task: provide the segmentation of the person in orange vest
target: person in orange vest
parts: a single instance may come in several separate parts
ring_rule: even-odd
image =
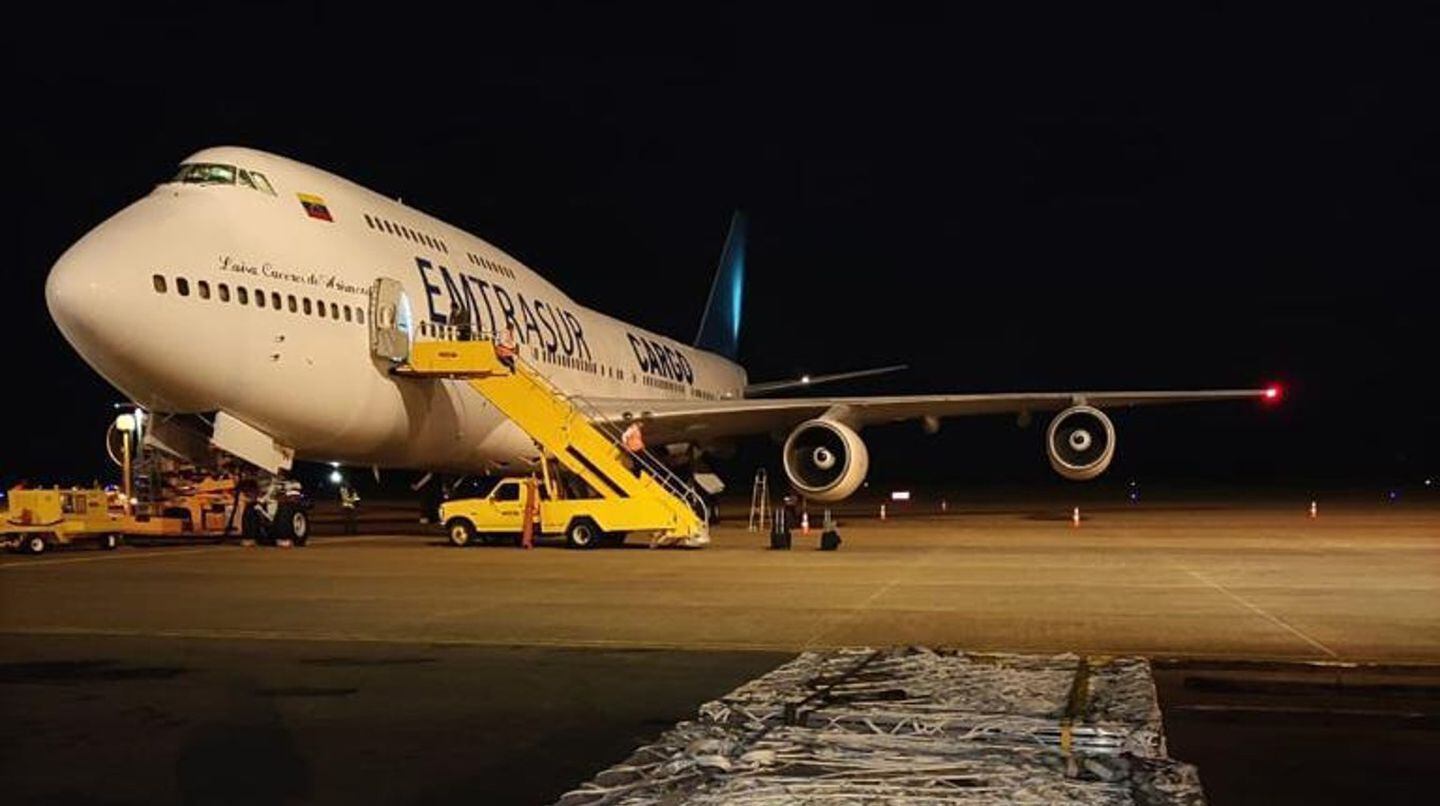
[[[538,487],[536,478],[532,475],[525,480],[524,484],[521,539],[520,544],[523,549],[532,549],[535,527],[535,521],[539,506]]]
[[[517,351],[516,335],[513,323],[507,323],[504,333],[495,341],[495,351],[498,360],[513,372],[515,371],[515,359]]]
[[[645,445],[640,421],[635,420],[622,432],[621,439],[622,445],[631,455],[631,468],[637,477],[640,475],[641,464],[637,456],[645,451]]]

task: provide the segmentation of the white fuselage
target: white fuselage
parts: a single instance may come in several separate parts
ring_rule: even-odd
[[[487,332],[513,325],[522,354],[565,391],[593,398],[713,399],[739,397],[746,383],[745,371],[733,362],[587,309],[512,257],[471,234],[326,172],[270,154],[241,148],[213,148],[195,154],[184,162],[234,167],[263,174],[274,193],[238,184],[165,183],[89,233],[58,260],[47,281],[47,304],[63,334],[92,367],[135,402],[160,412],[225,412],[294,449],[302,459],[479,473],[536,455],[532,441],[465,383],[395,378],[370,350],[371,288],[379,277],[401,282],[416,338],[464,307]]]

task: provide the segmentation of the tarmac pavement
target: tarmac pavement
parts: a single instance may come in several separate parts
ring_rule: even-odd
[[[981,650],[1144,654],[1154,659],[1173,757],[1199,764],[1212,803],[1408,802],[1429,788],[1440,738],[1440,510],[1423,507],[1329,508],[1314,521],[1292,507],[1176,505],[1088,510],[1078,529],[1064,512],[996,507],[879,520],[847,518],[839,552],[815,551],[818,535],[796,535],[792,552],[769,552],[764,535],[722,526],[707,550],[454,548],[397,520],[382,524],[389,533],[317,538],[301,549],[221,545],[126,547],[112,553],[80,548],[35,557],[0,556],[0,780],[14,803],[547,803],[713,698],[808,647],[918,643]]]

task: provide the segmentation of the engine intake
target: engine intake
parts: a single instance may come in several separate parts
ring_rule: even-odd
[[[1100,410],[1087,405],[1077,405],[1063,410],[1051,421],[1046,436],[1046,447],[1051,466],[1064,478],[1077,481],[1093,479],[1105,471],[1113,459],[1115,447],[1115,431],[1111,420]]]
[[[863,441],[854,429],[837,421],[819,418],[800,423],[791,433],[782,450],[784,469],[791,484],[809,499],[824,502],[839,501],[851,495],[862,483],[868,471],[868,451]]]

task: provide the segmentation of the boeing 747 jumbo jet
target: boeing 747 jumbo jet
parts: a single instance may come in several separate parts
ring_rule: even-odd
[[[45,284],[48,309],[65,337],[94,369],[138,405],[156,413],[207,414],[209,444],[275,474],[289,469],[294,458],[481,475],[537,460],[535,443],[465,382],[400,377],[389,370],[405,359],[408,345],[459,319],[491,334],[513,328],[521,357],[568,394],[584,397],[601,418],[619,422],[640,417],[650,444],[712,446],[742,434],[789,433],[782,449],[784,471],[795,488],[815,501],[843,500],[863,482],[870,461],[859,431],[874,424],[978,414],[1056,412],[1045,435],[1049,460],[1060,475],[1081,481],[1102,474],[1113,458],[1117,438],[1105,408],[1180,402],[1276,398],[1278,388],[1196,391],[1062,392],[856,397],[754,398],[801,383],[747,384],[747,373],[736,361],[744,267],[744,224],[733,222],[695,344],[686,344],[584,307],[523,263],[474,235],[330,173],[272,154],[235,146],[198,151],[150,193],[92,230],[58,259]]]

